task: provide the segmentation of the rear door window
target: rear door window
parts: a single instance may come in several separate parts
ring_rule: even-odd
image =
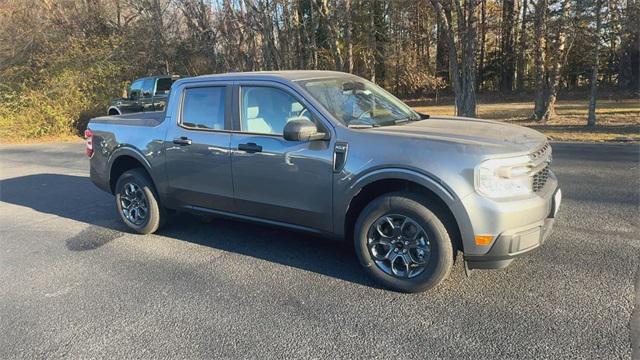
[[[225,111],[226,87],[221,86],[209,87],[187,88],[184,93],[181,120],[181,125],[185,127],[194,129],[217,130],[225,130]]]

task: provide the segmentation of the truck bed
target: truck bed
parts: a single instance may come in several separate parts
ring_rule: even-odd
[[[155,127],[164,121],[165,117],[165,111],[158,111],[156,112],[144,112],[121,115],[116,115],[104,116],[91,119],[90,123],[98,124],[128,125],[137,126]]]

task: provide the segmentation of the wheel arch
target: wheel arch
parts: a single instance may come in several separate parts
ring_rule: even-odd
[[[122,115],[122,113],[118,107],[114,106],[110,106],[107,110],[108,115],[112,116],[117,115]]]
[[[128,148],[120,148],[112,155],[109,168],[109,186],[112,193],[115,192],[116,183],[121,174],[129,170],[136,168],[140,168],[145,171],[149,178],[155,186],[155,181],[150,171],[151,167],[147,160],[135,150]]]
[[[350,188],[348,199],[349,199],[343,212],[343,222],[339,230],[343,230],[345,239],[352,240],[355,224],[360,213],[369,202],[383,194],[400,191],[406,191],[418,194],[426,199],[430,203],[424,205],[435,204],[445,215],[446,225],[457,249],[463,251],[465,240],[469,237],[474,238],[469,217],[458,196],[449,188],[436,178],[407,169],[381,169],[364,176],[355,182]]]

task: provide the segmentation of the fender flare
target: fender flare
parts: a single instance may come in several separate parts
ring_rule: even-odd
[[[115,110],[119,113],[116,115],[122,115],[122,113],[118,107],[116,106],[111,106],[107,109],[107,113],[109,116],[109,112],[112,110]]]
[[[424,173],[416,170],[403,168],[383,168],[373,170],[361,176],[350,185],[347,192],[344,197],[344,202],[338,206],[338,210],[339,217],[335,222],[335,230],[343,233],[346,220],[346,216],[350,203],[359,193],[364,187],[376,181],[393,179],[398,180],[406,180],[417,184],[431,191],[443,201],[452,213],[458,226],[462,239],[463,245],[469,241],[473,242],[474,236],[470,218],[459,196],[439,178],[431,174]]]
[[[108,184],[111,184],[111,176],[113,165],[117,159],[123,156],[128,156],[133,158],[140,162],[151,177],[155,185],[155,180],[153,174],[151,170],[151,166],[149,162],[143,154],[138,150],[132,147],[128,146],[120,146],[113,151],[110,156],[108,162],[108,169],[109,169],[107,181]]]

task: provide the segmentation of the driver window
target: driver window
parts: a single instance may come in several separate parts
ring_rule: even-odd
[[[241,87],[241,129],[243,132],[281,135],[287,122],[295,118],[304,117],[311,119],[311,115],[305,107],[293,97],[280,89],[268,87],[248,86]]]
[[[141,95],[142,83],[144,82],[141,80],[136,80],[138,81],[134,81],[129,90],[129,96],[131,99],[135,99],[140,97]]]

